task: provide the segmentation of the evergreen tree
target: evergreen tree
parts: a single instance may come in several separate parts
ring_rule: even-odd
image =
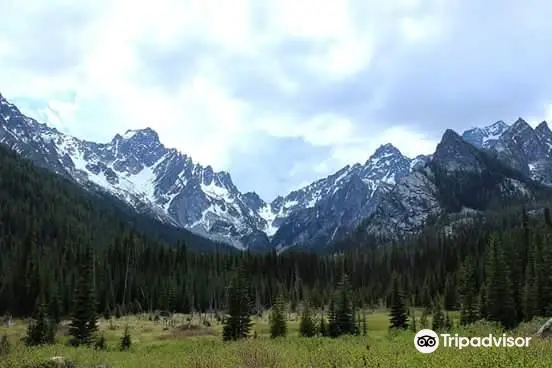
[[[121,337],[120,346],[120,350],[123,351],[127,351],[130,349],[132,342],[131,336],[130,334],[128,324],[125,328],[123,336]]]
[[[539,314],[538,306],[539,298],[539,282],[537,260],[536,261],[537,247],[536,240],[534,239],[529,245],[527,263],[525,273],[525,279],[523,291],[523,317],[525,321],[529,321]]]
[[[312,337],[316,336],[317,332],[316,324],[314,320],[313,315],[311,308],[310,303],[306,302],[308,303],[304,303],[299,325],[299,332],[301,336],[306,337]]]
[[[355,312],[353,307],[351,287],[347,275],[344,275],[342,279],[337,286],[338,294],[338,304],[336,308],[336,314],[335,318],[340,334],[357,334],[355,319]]]
[[[449,273],[446,277],[444,293],[444,306],[446,310],[457,310],[457,298],[458,300],[457,289],[454,281],[454,277]]]
[[[442,300],[439,296],[434,304],[434,306],[432,320],[432,328],[430,328],[434,331],[438,331],[441,330],[445,328],[445,317],[443,311],[443,305]]]
[[[461,300],[460,321],[461,325],[468,325],[476,322],[479,318],[479,297],[476,282],[476,276],[472,261],[471,259],[467,259],[464,263],[461,270],[461,286],[460,288]]]
[[[252,323],[250,315],[252,306],[249,291],[249,286],[246,280],[243,269],[239,269],[227,290],[228,306],[228,316],[225,318],[223,330],[223,340],[226,341],[247,338],[252,327]]]
[[[54,326],[57,326],[61,321],[61,303],[58,292],[57,290],[54,290],[50,296],[50,298],[48,306],[48,314],[51,321],[53,322]]]
[[[94,263],[93,252],[91,248],[87,247],[84,258],[81,262],[77,288],[75,292],[75,297],[73,305],[73,314],[70,326],[69,332],[72,337],[72,344],[76,346],[83,344],[90,345],[94,340],[97,329],[97,325],[96,302],[93,277],[94,277]]]
[[[393,279],[393,283],[391,292],[391,296],[390,321],[390,329],[408,329],[408,318],[405,304],[404,304],[402,292],[399,286],[399,281],[397,275]]]
[[[25,344],[28,346],[34,346],[46,344],[50,344],[54,343],[53,326],[51,326],[46,313],[46,308],[42,300],[38,302],[36,309],[34,317],[29,324],[27,329],[27,333],[24,339]]]
[[[329,337],[335,338],[341,335],[341,332],[339,322],[337,318],[337,312],[336,305],[334,297],[330,298],[330,303],[328,309],[328,331],[327,333]]]
[[[0,340],[0,357],[6,356],[10,353],[11,347],[11,345],[8,339],[7,334],[3,334],[1,339]]]
[[[270,320],[270,330],[271,338],[285,337],[287,333],[287,323],[285,313],[285,301],[281,295],[277,297],[273,307]]]
[[[504,258],[504,254],[501,246],[497,244],[496,237],[491,237],[487,255],[487,263],[486,270],[487,282],[486,289],[487,293],[486,298],[487,308],[486,306],[487,318],[491,321],[495,321],[500,323],[506,328],[513,328],[516,324],[516,310],[514,306],[508,268],[507,264]]]

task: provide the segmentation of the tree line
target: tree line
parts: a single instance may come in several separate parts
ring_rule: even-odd
[[[199,312],[226,312],[232,308],[231,286],[238,268],[245,276],[245,282],[235,287],[245,292],[251,303],[250,313],[259,313],[278,305],[279,298],[287,300],[292,311],[302,312],[304,306],[337,316],[338,294],[345,276],[348,292],[347,301],[355,312],[370,307],[392,307],[400,294],[401,303],[408,307],[422,307],[427,310],[460,311],[466,324],[481,318],[499,322],[510,328],[523,321],[552,312],[552,279],[548,273],[552,267],[551,224],[549,211],[531,212],[523,208],[512,208],[477,219],[452,233],[428,231],[408,239],[397,240],[383,246],[358,234],[349,238],[338,253],[316,254],[300,251],[255,253],[247,252],[199,252],[194,237],[172,242],[144,233],[132,221],[122,220],[83,194],[80,188],[43,171],[9,153],[0,152],[0,313],[23,317],[35,315],[39,304],[52,319],[73,318],[80,309],[106,315],[117,315],[159,310],[184,313]],[[80,286],[87,278],[93,290],[88,297]],[[86,308],[75,301],[88,300]],[[358,327],[358,319],[352,324]]]

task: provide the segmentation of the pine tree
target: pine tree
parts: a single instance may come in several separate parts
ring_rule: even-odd
[[[80,271],[73,307],[73,313],[69,331],[70,335],[73,337],[71,343],[76,346],[83,344],[90,345],[94,340],[97,329],[97,322],[98,318],[96,312],[96,302],[93,277],[94,277],[93,252],[91,248],[87,246],[85,256],[80,265]]]
[[[391,308],[389,316],[390,318],[390,329],[401,329],[405,330],[408,329],[408,318],[407,314],[406,307],[403,300],[403,296],[399,286],[399,281],[397,275],[393,279],[393,283],[391,293]]]
[[[330,298],[330,303],[328,309],[328,329],[327,333],[329,337],[335,338],[341,335],[341,332],[337,318],[337,312],[336,305],[334,297]]]
[[[523,316],[525,321],[529,321],[539,314],[538,304],[539,296],[538,292],[539,290],[537,262],[536,258],[537,248],[536,240],[533,238],[531,243],[529,245],[527,263],[525,273],[525,279],[523,291]]]
[[[287,323],[285,313],[285,301],[281,295],[277,297],[273,307],[270,320],[270,332],[271,338],[285,337],[287,333]]]
[[[487,252],[487,265],[486,269],[487,283],[486,308],[488,320],[499,322],[506,328],[513,328],[516,323],[516,310],[514,304],[509,276],[509,272],[508,267],[504,258],[504,254],[501,246],[497,244],[496,238],[492,236],[489,245]]]
[[[336,309],[336,322],[339,328],[340,334],[356,334],[355,312],[353,306],[352,300],[352,296],[351,287],[347,275],[344,275],[337,287],[338,293],[338,303]]]
[[[446,310],[457,310],[457,289],[454,280],[453,276],[449,273],[446,277],[444,293],[444,306]]]
[[[54,324],[56,327],[61,321],[61,304],[59,296],[57,289],[51,293],[48,308],[48,314],[50,318],[50,319]]]
[[[546,232],[542,240],[537,264],[539,276],[537,281],[539,290],[538,292],[540,311],[540,316],[548,316],[552,315],[552,278],[550,271],[552,268],[552,236]]]
[[[473,263],[471,259],[467,259],[464,263],[461,270],[461,284],[460,291],[461,299],[460,322],[461,325],[468,325],[476,322],[479,318],[479,306],[478,301],[479,297],[476,282],[476,276],[474,268],[472,265]]]
[[[123,351],[127,351],[130,349],[132,342],[131,337],[129,331],[129,327],[127,326],[125,326],[125,328],[123,336],[121,337],[120,346],[120,350]]]
[[[309,302],[304,303],[299,325],[299,332],[301,336],[306,337],[312,337],[316,336],[317,332],[316,324],[314,320],[312,310]]]
[[[10,353],[11,347],[11,345],[8,339],[7,334],[3,334],[1,339],[0,340],[0,357],[6,356]]]
[[[439,296],[434,304],[434,307],[432,319],[432,328],[430,328],[434,331],[437,331],[442,330],[445,326],[445,317],[443,311],[443,305],[442,300]]]
[[[46,312],[46,308],[42,296],[40,301],[39,301],[35,310],[35,314],[28,326],[27,333],[24,339],[25,344],[28,346],[34,346],[46,344],[50,344],[54,343],[54,331],[53,327],[49,321]]]
[[[251,303],[248,284],[245,277],[243,269],[239,269],[227,290],[228,304],[228,316],[225,318],[223,330],[223,340],[226,341],[247,338],[252,326],[251,315]]]

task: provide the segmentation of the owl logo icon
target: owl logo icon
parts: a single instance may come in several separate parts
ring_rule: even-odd
[[[422,353],[427,354],[434,352],[438,348],[439,344],[439,338],[437,334],[432,330],[428,329],[424,329],[417,332],[414,338],[414,345],[417,350]]]

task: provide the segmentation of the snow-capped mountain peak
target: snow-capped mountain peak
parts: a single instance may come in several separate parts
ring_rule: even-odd
[[[0,141],[36,163],[80,183],[87,188],[100,189],[126,201],[139,212],[146,212],[162,220],[211,238],[229,243],[240,249],[275,247],[281,250],[297,244],[323,246],[345,235],[367,219],[375,219],[370,227],[404,230],[418,228],[428,216],[441,214],[445,210],[439,201],[438,191],[448,189],[438,186],[431,174],[432,167],[436,165],[449,171],[486,170],[488,166],[478,153],[480,149],[494,152],[499,159],[540,181],[552,183],[552,133],[545,121],[533,130],[522,118],[510,126],[501,121],[483,128],[473,128],[460,136],[452,130],[446,130],[434,154],[408,158],[390,143],[379,146],[365,162],[345,166],[328,176],[266,203],[254,192],[241,193],[228,173],[195,163],[190,156],[163,145],[157,132],[150,128],[134,129],[115,135],[109,142],[98,143],[81,140],[28,117],[0,95]],[[500,185],[512,182],[512,177]]]
[[[482,128],[478,127],[465,131],[462,136],[464,140],[468,141],[470,143],[479,148],[487,148],[494,144],[498,139],[510,126],[503,121],[498,121],[490,125]]]

